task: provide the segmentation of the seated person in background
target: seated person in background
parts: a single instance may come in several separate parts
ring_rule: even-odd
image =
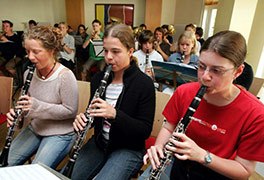
[[[170,45],[172,45],[173,41],[173,37],[172,37],[170,32],[169,29],[169,25],[165,24],[161,26],[164,32],[164,41],[168,43]]]
[[[196,40],[200,43],[201,47],[205,41],[202,37],[203,35],[203,29],[201,27],[197,27],[195,32]]]
[[[196,32],[196,25],[192,24],[187,24],[185,27],[185,31],[189,31],[193,33],[194,35]],[[201,48],[201,45],[199,41],[196,40],[196,53],[198,56]]]
[[[168,43],[164,41],[164,32],[162,28],[161,27],[157,27],[154,32],[155,41],[154,42],[154,47],[157,52],[161,54],[165,62],[166,60],[167,62],[169,55],[170,57],[170,44],[168,44]]]
[[[69,152],[75,139],[72,124],[76,115],[78,106],[78,89],[76,79],[73,73],[67,68],[58,62],[56,58],[61,45],[62,34],[59,30],[55,31],[52,27],[36,26],[24,34],[24,42],[26,51],[30,60],[36,67],[29,89],[29,94],[19,97],[16,108],[22,108],[23,113],[27,122],[27,126],[18,134],[12,143],[9,154],[8,162],[10,166],[21,165],[25,163],[32,155],[36,154],[32,163],[42,163],[52,168],[56,168],[58,164]],[[11,109],[7,115],[8,127],[14,123],[14,109]],[[29,71],[28,70],[24,73],[24,77],[26,77]]]
[[[144,24],[140,24],[140,26],[139,26],[143,32],[144,29],[145,30],[147,30],[147,28],[146,24],[142,23]]]
[[[75,53],[75,42],[73,36],[69,35],[67,31],[68,31],[68,27],[67,23],[63,22],[60,22],[59,25],[59,29],[61,30],[63,37],[61,44],[62,42],[62,49],[63,50],[59,51],[59,59],[60,63],[68,68],[73,71],[75,64],[75,59],[74,61]]]
[[[37,22],[34,20],[29,20],[28,23],[28,28],[30,29],[36,26],[37,26]]]
[[[101,32],[101,23],[99,20],[95,19],[92,23],[93,30],[90,36],[87,36],[87,37],[83,45],[83,47],[84,49],[88,47],[89,54],[89,58],[88,59],[83,66],[83,69],[81,75],[81,79],[84,81],[86,81],[87,75],[87,73],[94,64],[97,64],[101,72],[105,66],[104,57],[101,56],[97,57],[95,53],[93,44],[92,43],[93,40],[102,40],[103,38],[103,32]]]
[[[249,90],[250,87],[253,81],[254,75],[253,69],[252,69],[251,65],[250,65],[246,62],[244,62],[244,66],[245,66],[243,71],[241,75],[235,79],[233,83],[240,86],[241,88],[245,88],[243,89]]]
[[[181,63],[187,64],[192,66],[196,66],[198,62],[199,57],[196,54],[196,41],[197,43],[195,36],[192,32],[188,31],[186,31],[180,35],[178,39],[176,51],[176,53],[174,53],[168,58],[168,62],[172,62]]]
[[[145,141],[150,135],[153,123],[155,108],[155,91],[152,80],[141,72],[137,66],[136,59],[132,56],[134,49],[134,38],[131,30],[127,25],[121,24],[117,24],[106,29],[104,37],[105,60],[107,64],[112,65],[112,71],[107,84],[106,91],[102,98],[93,99],[94,94],[104,76],[104,72],[100,72],[94,76],[91,82],[91,103],[88,111],[90,116],[94,117],[94,136],[81,148],[80,153],[76,161],[73,171],[71,179],[75,180],[84,179],[92,179],[96,176],[96,180],[124,180],[129,179],[139,171],[142,165],[142,159],[145,153]],[[74,124],[75,131],[82,131],[87,121],[83,113],[77,115]]]
[[[2,34],[0,34],[0,66],[4,66],[7,71],[13,76],[14,76],[16,71],[15,68],[16,63],[18,63],[24,55],[22,45],[22,41],[20,37],[15,33],[13,31],[13,24],[11,21],[7,20],[3,20],[2,23]]]
[[[170,179],[189,180],[198,180],[248,179],[255,169],[256,161],[264,162],[264,138],[263,134],[264,124],[264,105],[255,97],[245,90],[240,88],[233,84],[233,80],[239,76],[242,72],[244,67],[243,63],[247,53],[246,42],[242,35],[233,31],[222,31],[207,39],[202,47],[198,69],[198,82],[184,84],[177,88],[174,94],[164,109],[163,114],[167,120],[159,133],[154,146],[147,150],[147,154],[144,157],[144,164],[149,159],[153,168],[156,169],[160,163],[160,158],[164,157],[163,148],[173,153],[174,159],[171,170]],[[178,133],[174,131],[181,118],[184,117],[194,97],[201,85],[207,86],[207,89],[199,105],[194,114],[190,117],[192,120],[187,128],[186,133]],[[166,143],[168,142],[172,143],[173,146]]]
[[[154,37],[153,33],[149,30],[145,30],[140,33],[139,38],[138,38],[141,49],[133,53],[133,56],[137,58],[138,62],[138,65],[141,71],[147,73],[145,74],[149,75],[153,80],[154,76],[152,68],[152,64],[151,61],[158,61],[163,62],[163,58],[162,57],[154,48]]]

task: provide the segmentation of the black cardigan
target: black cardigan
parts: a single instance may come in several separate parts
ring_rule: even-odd
[[[136,63],[132,61],[129,68],[125,70],[123,77],[123,81],[124,85],[123,89],[117,101],[116,106],[116,119],[110,120],[111,126],[109,137],[109,144],[107,150],[110,151],[117,149],[125,148],[133,150],[143,150],[145,147],[145,140],[149,137],[152,130],[153,123],[155,111],[155,89],[152,80],[137,67]],[[95,130],[94,133],[96,141],[98,146],[100,146],[100,142],[101,134],[103,123],[103,118],[94,118],[94,126]],[[91,82],[91,98],[93,97],[96,90],[99,86],[101,79],[103,78],[104,72],[100,72],[94,76]],[[113,72],[109,77],[108,86],[111,82],[113,77]],[[102,98],[105,99],[105,93]]]

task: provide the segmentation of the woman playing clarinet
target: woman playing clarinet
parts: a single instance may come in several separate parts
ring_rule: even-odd
[[[254,170],[257,161],[264,161],[264,138],[263,134],[264,122],[264,106],[256,97],[238,86],[233,84],[233,80],[237,78],[243,71],[244,66],[243,64],[247,51],[246,42],[241,34],[233,31],[222,31],[212,36],[206,41],[201,49],[198,66],[198,82],[184,84],[178,87],[164,109],[163,114],[167,121],[160,131],[155,144],[147,152],[143,159],[145,164],[150,160],[153,169],[159,169],[160,163],[164,155],[164,149],[173,152],[174,159],[172,165],[171,171],[169,175],[171,179],[183,180],[187,179],[191,180],[224,179],[248,179]],[[196,93],[201,85],[208,87],[198,107],[192,116],[190,117],[191,121],[187,127],[185,133],[177,133],[173,130],[186,112],[190,110],[189,106]],[[155,179],[149,174],[150,179]]]
[[[50,27],[36,26],[28,31],[24,36],[24,42],[26,51],[29,59],[36,67],[29,89],[28,94],[20,97],[16,108],[22,108],[25,120],[25,124],[28,124],[18,135],[11,144],[8,160],[8,165],[11,166],[24,164],[31,156],[35,154],[35,157],[32,163],[41,163],[53,168],[55,168],[62,159],[68,154],[75,139],[72,124],[76,115],[78,106],[78,91],[77,82],[74,75],[70,70],[59,63],[56,57],[58,52],[62,45],[61,41],[62,36],[60,31]],[[14,111],[12,108],[9,113],[7,113],[8,126],[12,126],[14,119]],[[25,76],[27,75],[28,71],[26,71]]]
[[[139,171],[143,163],[142,161],[145,151],[145,141],[149,136],[152,129],[155,107],[155,90],[152,80],[138,68],[135,58],[132,56],[135,44],[132,30],[127,26],[123,24],[110,26],[105,32],[104,38],[105,60],[107,65],[112,65],[112,71],[108,79],[106,90],[102,98],[93,99],[90,103],[89,115],[94,117],[94,136],[81,148],[80,153],[76,161],[71,178],[74,180],[81,179],[93,179],[96,175],[95,179],[106,180],[121,180],[130,179],[133,175]],[[77,115],[73,125],[76,131],[81,131],[86,124],[87,120],[83,113]],[[95,92],[104,76],[104,71],[94,76],[91,82],[91,93],[93,98]]]

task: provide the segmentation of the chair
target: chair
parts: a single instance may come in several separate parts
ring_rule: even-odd
[[[253,95],[257,96],[260,90],[263,86],[264,82],[264,79],[262,78],[254,77],[251,87],[249,89],[249,93],[250,91]]]
[[[156,138],[161,128],[163,123],[164,123],[164,115],[163,117],[162,112],[165,106],[170,98],[171,97],[167,94],[157,91],[156,92],[156,106],[154,119],[153,128],[150,136],[146,141],[146,148],[147,150],[150,146],[154,145]]]
[[[87,106],[90,98],[90,82],[82,81],[77,80],[79,96],[78,105],[78,109],[77,114],[85,112]],[[65,166],[69,159],[69,158],[68,154],[57,167],[57,168],[55,169],[60,170]],[[88,141],[93,134],[93,129],[92,129],[88,131],[86,138],[84,142],[85,143]]]
[[[1,89],[0,98],[0,113],[5,114],[10,111],[12,100],[13,83],[13,78],[9,77],[0,76],[0,85]]]
[[[13,79],[14,78],[8,77],[0,76],[0,85],[1,89],[0,98],[0,151],[1,151],[3,147],[5,142],[5,138],[7,133],[6,118],[5,114],[9,111],[11,107],[12,97]]]

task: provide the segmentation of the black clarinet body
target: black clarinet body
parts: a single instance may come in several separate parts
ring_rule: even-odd
[[[186,130],[190,122],[192,117],[199,105],[202,98],[206,91],[207,87],[203,85],[202,85],[192,101],[185,114],[183,118],[180,120],[175,129],[174,132],[181,133],[185,133]],[[156,169],[151,169],[149,178],[147,179],[150,180],[159,180],[162,172],[164,171],[167,166],[171,161],[174,155],[173,156],[173,152],[170,151],[164,147],[163,151],[164,155],[164,158],[160,158],[160,166]],[[165,145],[173,146],[175,145],[170,142],[169,142]],[[173,139],[178,140],[180,140],[176,137],[172,136]]]
[[[75,143],[71,152],[69,156],[69,160],[67,164],[63,170],[62,174],[70,178],[72,173],[75,162],[79,154],[79,152],[82,146],[88,131],[90,128],[94,120],[94,117],[90,116],[91,115],[87,112],[89,108],[89,103],[84,114],[87,120],[86,126],[85,126],[83,131],[79,132],[75,141]],[[100,97],[104,94],[109,76],[112,69],[112,65],[108,65],[104,74],[104,76],[100,83],[100,85],[96,91],[93,97],[93,99],[99,98]]]
[[[13,125],[9,127],[7,134],[5,143],[4,148],[2,151],[0,158],[0,167],[4,167],[8,166],[8,158],[10,147],[13,139],[14,131],[15,133],[15,128],[19,123],[20,119],[22,118],[22,114],[23,112],[21,108],[15,108],[14,111],[15,112],[14,121]],[[29,71],[27,75],[26,80],[22,88],[21,92],[21,96],[26,95],[28,92],[33,75],[35,68],[35,64],[30,65],[32,66],[28,66],[29,70]]]

